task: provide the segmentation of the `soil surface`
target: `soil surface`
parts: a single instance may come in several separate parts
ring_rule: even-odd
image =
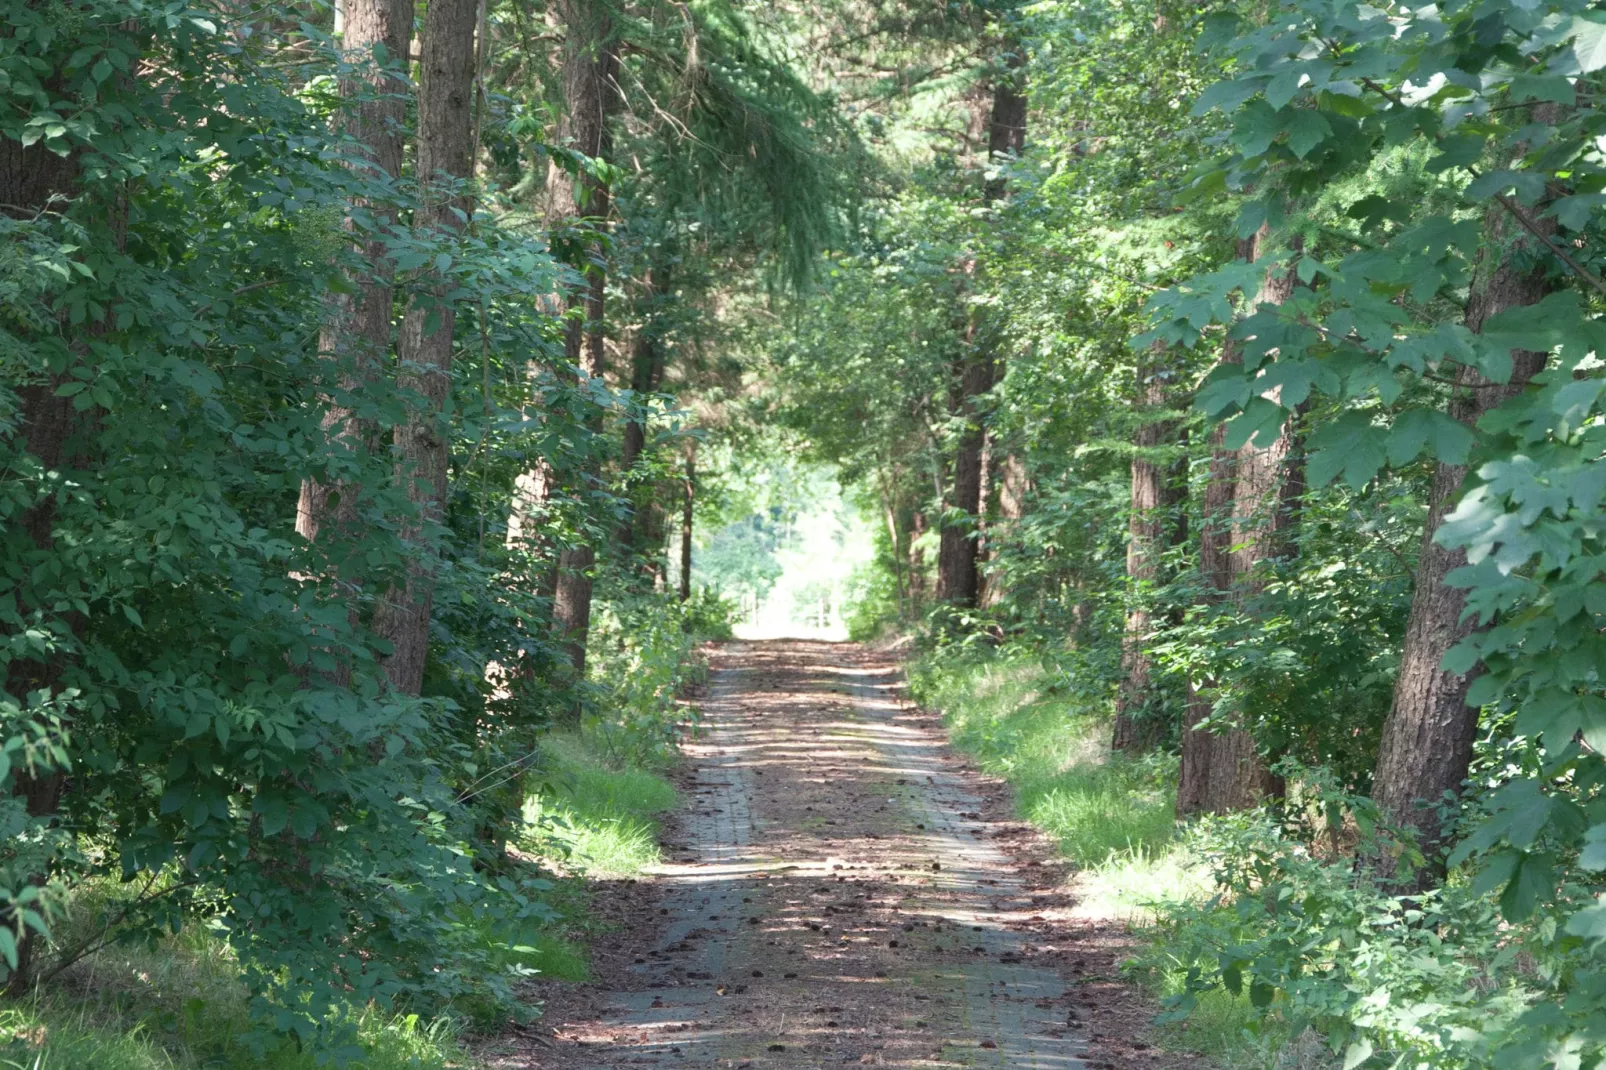
[[[536,986],[546,1012],[537,1026],[505,1037],[482,1053],[492,1068],[565,1070],[648,1067],[819,1068],[846,1064],[901,1067],[1142,1068],[1199,1065],[1146,1044],[1147,1019],[1156,1011],[1116,973],[1127,939],[1119,926],[1072,917],[1073,902],[1050,843],[1010,816],[1008,793],[950,751],[937,718],[908,704],[894,659],[856,645],[786,640],[717,645],[699,733],[687,743],[680,812],[665,830],[665,863],[644,880],[604,884],[595,906],[613,924],[595,948],[598,984]]]

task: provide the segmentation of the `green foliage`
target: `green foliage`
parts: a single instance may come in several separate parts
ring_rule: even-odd
[[[1418,900],[1343,859],[1371,847],[1321,844],[1262,815],[1207,828],[1189,850],[1221,861],[1223,896],[1210,906],[1167,908],[1176,945],[1201,941],[1180,976],[1226,1020],[1258,1030],[1257,1051],[1325,1037],[1348,1064],[1593,1066],[1600,1060],[1606,866],[1601,526],[1602,405],[1601,114],[1595,105],[1606,63],[1599,11],[1584,0],[1403,6],[1293,1],[1270,6],[1038,3],[1003,21],[1022,41],[1032,144],[1023,160],[982,160],[970,141],[948,159],[888,154],[888,193],[866,211],[862,241],[832,258],[817,295],[770,335],[776,412],[888,515],[875,604],[918,622],[931,564],[930,531],[954,519],[946,491],[964,418],[954,416],[955,367],[980,351],[1000,359],[1004,375],[978,404],[994,461],[1008,454],[1031,476],[1023,516],[984,504],[989,579],[1000,593],[976,610],[940,608],[929,615],[920,687],[954,716],[956,736],[1019,786],[1022,807],[1088,860],[1110,845],[1080,838],[1079,797],[1121,814],[1123,798],[1146,789],[1099,766],[1110,795],[1061,783],[1066,742],[1095,731],[987,679],[982,663],[1008,678],[1034,659],[1062,666],[1071,706],[1101,714],[1123,674],[1123,618],[1147,621],[1148,633],[1126,639],[1151,659],[1141,714],[1169,747],[1189,692],[1214,699],[1213,722],[1247,726],[1266,759],[1295,758],[1343,810],[1363,811],[1394,689],[1424,536],[1467,555],[1449,581],[1466,592],[1471,633],[1443,668],[1477,676],[1468,701],[1482,709],[1480,756],[1468,798],[1444,809],[1459,836],[1447,886]],[[1287,431],[1298,481],[1290,543],[1223,600],[1197,568],[1211,453],[1268,443]],[[1126,575],[1132,460],[1162,466],[1174,501],[1155,579]],[[1479,309],[1499,265],[1550,293],[1541,303],[1483,318]],[[903,122],[935,122],[942,91],[906,62]],[[1466,465],[1465,493],[1438,531],[1421,530],[1432,479],[1456,479]],[[1507,390],[1517,351],[1547,355],[1548,365],[1526,388]],[[1270,269],[1298,282],[1286,302],[1251,307]],[[970,167],[1007,180],[1008,197],[983,204]],[[1460,419],[1470,395],[1502,401],[1478,422]],[[1240,512],[1232,534],[1240,544],[1266,520]],[[1158,445],[1133,446],[1137,428],[1160,429]],[[1253,948],[1242,962],[1200,947]],[[1399,842],[1390,849],[1408,866],[1416,848]],[[1258,262],[1240,258],[1258,234]]]
[[[598,606],[594,611],[588,655],[592,669],[591,676],[599,693],[595,711],[586,724],[613,759],[648,766],[663,762],[673,753],[680,731],[697,716],[695,708],[684,701],[686,690],[703,679],[706,671],[695,649],[704,641],[730,637],[733,606],[706,590],[685,603],[662,595],[627,596]]]
[[[1260,811],[1214,819],[1192,828],[1187,849],[1210,864],[1218,894],[1204,902],[1171,905],[1137,968],[1181,977],[1180,991],[1170,1001],[1172,1017],[1187,1016],[1204,993],[1219,992],[1247,999],[1250,1032],[1287,1039],[1314,1028],[1348,1066],[1465,1067],[1540,1065],[1549,1057],[1539,1023],[1588,973],[1588,951],[1561,931],[1566,905],[1551,900],[1543,918],[1516,928],[1503,921],[1501,907],[1488,892],[1501,881],[1484,876],[1419,895],[1399,895],[1345,857],[1351,849],[1363,854],[1395,851],[1366,799],[1344,794],[1317,778],[1302,780],[1300,794],[1281,820]]]
[[[1160,897],[1164,881],[1191,884],[1188,876],[1173,871],[1167,857],[1173,833],[1175,761],[1159,753],[1134,762],[1110,755],[1107,739],[1108,699],[1092,701],[1081,680],[1088,667],[1073,654],[1052,667],[1025,650],[999,656],[965,657],[951,650],[924,657],[911,671],[911,688],[922,704],[943,711],[955,744],[976,757],[984,769],[1009,781],[1020,814],[1056,839],[1064,856],[1088,874],[1085,909],[1127,912],[1142,909]]]
[[[544,633],[552,611],[543,583],[557,549],[617,528],[627,503],[650,509],[683,419],[658,391],[664,371],[633,377],[628,397],[566,366],[565,325],[550,296],[576,281],[567,254],[578,232],[532,227],[525,168],[532,158],[612,183],[627,220],[597,241],[633,294],[651,274],[658,298],[642,331],[669,357],[694,355],[707,292],[732,269],[799,282],[840,223],[837,151],[852,149],[831,100],[813,91],[736,4],[647,5],[620,13],[629,48],[622,77],[641,106],[616,131],[634,170],[545,144],[540,62],[505,62],[527,10],[493,3],[474,108],[475,174],[460,190],[474,217],[461,235],[412,229],[423,191],[409,150],[398,177],[379,173],[349,114],[398,97],[416,119],[415,71],[406,57],[341,51],[325,5],[252,8],[95,0],[20,4],[0,34],[0,146],[7,203],[0,207],[0,935],[0,980],[23,990],[41,977],[45,1030],[69,1036],[51,988],[130,941],[156,948],[203,933],[221,967],[205,1013],[234,1030],[196,1059],[384,1062],[392,1015],[521,1015],[513,984],[535,967],[580,974],[578,951],[548,939],[550,881],[504,854],[549,722],[584,705],[587,734],[615,764],[662,764],[688,711],[678,699],[698,672],[695,643],[730,632],[730,608],[712,595],[681,605],[621,593],[593,630],[595,681],[575,687],[561,648]],[[333,320],[343,298],[392,292],[377,318],[395,324],[410,304],[443,300],[456,309],[450,371],[440,382],[398,365],[389,342],[361,353]],[[420,603],[428,630],[422,694],[404,694],[385,673],[394,649],[375,621],[408,598]],[[445,445],[443,516],[417,506],[413,472],[391,448],[410,433]],[[633,419],[652,429],[637,468],[612,480],[610,445]],[[602,590],[635,590],[637,557],[603,553]],[[141,1042],[116,1055],[95,1022],[79,1046],[106,1059],[144,1059]],[[444,1033],[417,1048],[421,1066],[444,1059]],[[101,930],[79,931],[73,913],[93,901]],[[41,1058],[94,1061],[61,1041]],[[297,504],[329,489],[328,516]]]
[[[315,1053],[284,1042],[265,1049],[250,1037],[246,990],[240,981],[239,964],[220,933],[194,925],[148,942],[119,941],[71,969],[56,986],[27,995],[0,1008],[0,1066],[69,1070],[164,1070],[217,1067],[233,1070],[308,1070],[321,1064]],[[457,1065],[458,1021],[445,1016],[427,1022],[414,1015],[387,1015],[369,1007],[354,1016],[353,1033],[363,1066],[381,1070],[429,1070]],[[63,907],[56,928],[61,937],[73,941],[99,933],[106,909],[117,904],[115,881],[104,881],[79,888]]]
[[[1594,108],[1573,106],[1596,80],[1596,23],[1588,4],[1468,5],[1434,13],[1297,3],[1264,28],[1220,20],[1218,41],[1235,64],[1233,75],[1200,98],[1196,112],[1219,106],[1233,124],[1226,160],[1210,180],[1256,191],[1240,212],[1240,235],[1266,222],[1285,233],[1311,228],[1300,198],[1366,172],[1403,147],[1421,147],[1425,173],[1438,176],[1454,200],[1407,207],[1374,194],[1355,198],[1346,211],[1367,236],[1303,247],[1297,265],[1304,286],[1284,306],[1261,308],[1231,328],[1244,345],[1244,365],[1219,368],[1200,404],[1230,419],[1229,443],[1261,432],[1311,395],[1338,410],[1311,436],[1310,476],[1317,485],[1339,478],[1358,491],[1385,469],[1424,456],[1445,464],[1471,463],[1475,478],[1457,510],[1434,537],[1469,554],[1450,582],[1467,590],[1469,613],[1484,625],[1446,659],[1455,673],[1484,667],[1468,702],[1513,711],[1510,731],[1544,746],[1544,764],[1492,793],[1484,823],[1457,849],[1453,862],[1481,859],[1472,887],[1500,889],[1499,908],[1509,921],[1525,921],[1556,906],[1559,888],[1584,875],[1569,861],[1599,830],[1597,791],[1606,770],[1591,740],[1601,729],[1598,536],[1598,301],[1606,294],[1588,247],[1600,224],[1593,197],[1606,176],[1592,147],[1602,119]],[[1492,1044],[1511,1044],[1536,1066],[1599,1058],[1598,960],[1583,956],[1560,976],[1567,999],[1526,1012]],[[1552,293],[1537,305],[1504,310],[1474,330],[1448,317],[1441,302],[1480,286],[1478,257],[1505,256],[1500,235],[1522,235],[1536,250],[1513,269],[1545,273]],[[1257,264],[1211,272],[1155,299],[1162,326],[1146,338],[1193,345],[1204,323],[1226,320],[1231,291],[1252,292]],[[1512,350],[1539,351],[1553,358],[1534,383],[1468,429],[1445,416],[1428,385],[1449,382],[1465,367],[1498,384],[1512,377]],[[1548,923],[1589,944],[1596,915],[1586,910]],[[1478,216],[1496,243],[1479,244]]]
[[[545,786],[525,800],[523,841],[529,848],[589,876],[625,877],[637,875],[645,868],[661,861],[655,818],[675,805],[678,798],[672,786],[655,772],[619,762],[607,737],[595,732],[578,737],[550,736],[543,744],[540,774]]]
[[[704,681],[707,671],[696,649],[703,641],[729,637],[732,606],[715,596],[702,591],[686,603],[660,595],[625,596],[597,607],[589,639],[595,700],[578,733],[545,735],[542,739],[529,786],[534,788],[522,802],[520,841],[525,848],[588,876],[632,876],[660,860],[655,817],[676,805],[676,791],[660,772],[673,760],[680,735],[695,723],[696,709],[686,701],[687,692]]]
[[[0,229],[7,299],[0,317],[0,441],[4,648],[0,650],[5,845],[0,851],[8,910],[1,971],[18,967],[16,936],[43,920],[37,899],[106,875],[126,880],[114,925],[134,936],[205,920],[227,939],[250,990],[247,1045],[270,1051],[285,1038],[344,1057],[367,1003],[433,1012],[467,999],[511,1006],[513,973],[498,967],[473,934],[538,910],[539,887],[475,868],[481,796],[459,790],[506,741],[480,736],[472,717],[491,700],[485,664],[515,661],[527,643],[514,624],[535,609],[451,527],[433,532],[429,550],[449,562],[439,595],[451,608],[424,698],[388,692],[380,671],[388,648],[365,628],[369,609],[406,567],[395,519],[410,514],[387,455],[359,455],[320,426],[331,390],[382,427],[403,423],[412,400],[379,381],[357,395],[338,385],[341,361],[314,356],[329,292],[345,285],[332,268],[362,269],[335,225],[354,196],[410,210],[408,195],[343,166],[351,151],[274,59],[279,36],[238,37],[209,11],[108,0],[74,8],[26,5],[0,40],[0,69],[14,90],[0,109],[0,136],[33,148],[27,167],[68,169],[77,193],[71,201],[10,207]],[[539,244],[489,225],[445,249],[357,214],[352,225],[387,239],[405,293],[416,265],[439,262],[483,299],[481,324],[466,318],[485,359],[519,367],[544,348],[550,321],[531,312],[528,295],[551,287],[555,269]],[[297,491],[309,478],[361,483],[360,535],[309,542],[294,533]],[[456,409],[476,414],[442,430],[456,441],[484,439],[507,414],[477,404]],[[61,768],[70,770],[60,805],[25,820],[12,790],[48,793]],[[333,66],[316,35],[298,39],[316,63]],[[340,581],[358,561],[371,582],[355,590]]]

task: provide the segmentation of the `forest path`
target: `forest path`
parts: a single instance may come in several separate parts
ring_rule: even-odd
[[[701,732],[687,744],[682,811],[666,833],[668,860],[646,880],[608,885],[598,906],[620,924],[596,948],[601,985],[541,987],[548,1009],[540,1028],[490,1062],[497,1067],[621,1068],[642,1066],[788,1068],[843,1065],[1004,1067],[1043,1070],[1151,1065],[1144,1055],[1112,1061],[1104,1044],[1089,1058],[1087,1027],[1101,1000],[1131,1000],[1112,975],[1113,958],[1095,925],[1071,919],[1050,845],[1009,816],[1007,795],[952,755],[936,717],[908,705],[892,659],[851,644],[783,640],[715,646]],[[1123,1006],[1111,1018],[1130,1056],[1137,1019]]]

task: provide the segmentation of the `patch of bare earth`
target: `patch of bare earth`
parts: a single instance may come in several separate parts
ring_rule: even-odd
[[[538,1026],[504,1036],[481,1054],[496,1068],[754,1067],[791,1068],[861,1065],[904,1067],[1165,1068],[1192,1062],[1153,1049],[1144,1040],[1154,1008],[1118,977],[1127,938],[1118,925],[1073,918],[1063,870],[1043,837],[1012,818],[1006,789],[969,768],[947,747],[939,720],[903,700],[896,664],[855,644],[778,641],[726,644],[711,651],[712,677],[700,734],[687,744],[682,809],[665,838],[668,861],[647,880],[602,885],[596,907],[613,925],[596,946],[597,984],[535,986],[546,1012]]]

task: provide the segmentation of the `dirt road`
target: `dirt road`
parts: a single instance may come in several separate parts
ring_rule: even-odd
[[[935,718],[907,704],[891,660],[850,644],[776,641],[727,644],[714,650],[701,734],[688,744],[682,811],[666,831],[666,862],[647,880],[609,886],[598,905],[620,924],[597,948],[600,985],[542,987],[548,1010],[540,1028],[490,1061],[494,1066],[571,1068],[688,1067],[810,1068],[841,1065],[1051,1069],[1162,1066],[1139,1038],[1148,1012],[1113,974],[1118,940],[1091,922],[1073,920],[1053,852],[1031,830],[1009,819],[1006,796],[949,752]]]

